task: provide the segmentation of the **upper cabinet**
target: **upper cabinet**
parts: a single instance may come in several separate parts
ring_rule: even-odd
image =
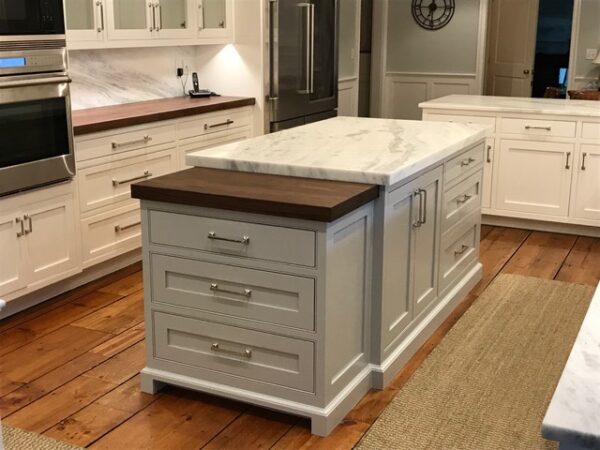
[[[233,42],[233,0],[66,0],[67,34],[69,48],[77,49],[135,47],[166,45],[193,45]]]

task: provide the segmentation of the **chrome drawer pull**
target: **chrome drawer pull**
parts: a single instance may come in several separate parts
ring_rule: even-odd
[[[215,124],[210,124],[212,125],[206,124],[204,125],[204,129],[206,130],[223,126],[225,126],[233,124],[235,122],[232,120],[228,119],[224,122],[223,122]]]
[[[465,253],[470,247],[466,245],[462,244],[464,245],[461,245],[461,249],[459,250],[455,250],[455,256],[461,255]]]
[[[115,232],[118,233],[125,231],[129,229],[134,228],[142,224],[140,223],[142,222],[137,222],[129,225],[122,226],[120,225],[116,225],[114,228]]]
[[[469,157],[468,159],[461,161],[461,167],[469,166],[472,163],[476,161],[474,158]]]
[[[584,171],[586,170],[586,160],[587,154],[588,153],[584,152],[582,154],[582,161],[581,170]]]
[[[243,358],[250,359],[252,356],[252,350],[250,349],[246,349],[240,352],[220,348],[220,346],[218,342],[216,342],[211,345],[211,351],[230,355]]]
[[[243,291],[236,291],[224,289],[220,288],[218,284],[216,283],[211,283],[210,288],[211,291],[236,295],[243,296],[247,298],[251,298],[252,294],[252,290],[248,289],[244,289]]]
[[[151,141],[152,141],[152,137],[151,137],[147,135],[141,139],[129,141],[121,143],[113,142],[111,144],[113,151],[122,147],[129,146],[137,144],[146,144]]]
[[[243,245],[248,245],[250,241],[250,237],[248,236],[244,236],[240,239],[226,238],[222,237],[218,237],[214,231],[210,231],[208,234],[208,239],[236,243],[245,244]]]
[[[148,178],[152,176],[152,173],[148,171],[145,171],[144,174],[139,176],[124,180],[119,180],[113,179],[112,182],[113,186],[116,187],[125,184],[131,183],[140,180]]]
[[[527,130],[531,130],[535,129],[536,130],[540,130],[551,131],[552,128],[549,126],[534,126],[526,125],[525,128]]]
[[[472,195],[463,194],[462,198],[455,199],[458,204],[463,204],[465,203],[472,198]]]

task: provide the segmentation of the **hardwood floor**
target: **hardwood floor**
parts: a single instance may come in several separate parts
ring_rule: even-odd
[[[171,387],[154,396],[142,393],[139,388],[139,371],[143,368],[145,355],[142,298],[142,278],[139,264],[97,281],[0,322],[0,416],[5,424],[29,430],[77,445],[97,449],[299,449],[350,449],[356,444],[391,400],[455,323],[500,272],[595,285],[600,281],[600,239],[486,226],[482,228],[481,258],[484,268],[483,279],[395,378],[384,391],[371,390],[328,438],[311,436],[307,420],[215,397]]]

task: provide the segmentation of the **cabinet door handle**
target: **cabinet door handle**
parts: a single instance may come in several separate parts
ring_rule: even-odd
[[[419,189],[419,195],[423,197],[423,204],[422,211],[421,224],[426,224],[427,222],[427,198],[428,194],[426,190],[422,189]]]
[[[204,125],[204,129],[206,130],[223,126],[225,126],[233,124],[235,122],[232,120],[228,119],[224,122],[223,122],[215,124],[210,124],[212,125],[206,124]]]
[[[469,166],[472,163],[476,161],[474,158],[469,157],[469,158],[462,161],[461,162],[461,167]]]
[[[539,130],[550,131],[553,129],[549,126],[534,126],[526,125],[525,128],[527,130]]]
[[[413,228],[419,228],[422,224],[421,218],[422,218],[423,201],[423,197],[420,193],[420,189],[418,189],[413,192],[413,198],[419,197],[419,207],[417,215],[417,219],[413,224]]]
[[[141,225],[141,222],[136,222],[131,224],[123,226],[119,225],[116,225],[114,228],[116,233],[119,233]]]
[[[566,154],[566,158],[565,169],[569,170],[571,168],[570,164],[570,160],[571,152],[567,152]]]
[[[29,234],[33,232],[32,221],[32,219],[30,215],[25,215],[24,218],[28,223],[29,227],[25,232],[25,234]]]
[[[160,31],[161,30],[163,25],[162,22],[162,8],[159,2],[155,4],[155,8],[157,11],[157,18],[156,31]]]
[[[143,175],[138,176],[123,180],[118,180],[114,179],[113,178],[112,183],[114,187],[117,187],[121,185],[131,183],[140,180],[148,178],[152,176],[152,173],[148,171],[145,171]]]
[[[204,29],[204,24],[205,20],[204,15],[203,0],[199,0],[198,6],[199,12],[200,10],[199,19],[199,24],[198,28],[200,32],[201,31]]]
[[[493,146],[489,145],[487,147],[487,152],[486,159],[488,163],[491,163],[492,161],[491,155],[492,147]]]
[[[244,244],[245,245],[249,245],[250,240],[250,236],[243,236],[241,239],[218,237],[214,231],[210,231],[208,234],[208,239],[236,243]]]
[[[113,151],[122,147],[129,146],[137,144],[146,144],[151,141],[152,141],[152,137],[148,135],[147,135],[143,137],[143,138],[135,140],[123,142],[122,143],[112,142],[111,144]]]
[[[152,18],[152,22],[150,27],[149,30],[151,32],[155,30],[156,28],[156,18],[155,5],[153,4],[149,4],[149,8],[151,9]]]
[[[472,198],[472,195],[465,194],[461,197],[463,198],[459,198],[455,201],[459,204],[463,204],[465,203]]]
[[[16,233],[17,237],[19,238],[26,235],[25,229],[24,226],[24,220],[20,217],[18,217],[15,219],[15,223],[20,225],[20,231]]]
[[[238,352],[238,351],[223,349],[220,346],[219,342],[214,342],[211,346],[211,351],[217,353],[221,353],[233,356],[249,359],[252,357],[252,350],[247,348],[244,350]]]
[[[237,291],[224,289],[220,288],[218,284],[216,283],[211,283],[210,288],[211,291],[215,292],[226,293],[241,296],[243,296],[249,299],[252,295],[252,290],[248,289],[244,289],[241,291]]]
[[[463,244],[459,250],[455,250],[455,256],[461,255],[465,253],[470,247],[466,245]]]
[[[104,20],[104,10],[102,1],[96,1],[97,9],[99,9],[100,21],[100,27],[97,28],[97,32],[99,33],[104,31],[105,27]]]
[[[587,153],[585,152],[583,153],[582,154],[582,161],[581,170],[584,171],[586,170],[586,161]]]

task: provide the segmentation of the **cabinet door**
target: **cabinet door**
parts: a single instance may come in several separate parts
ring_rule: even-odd
[[[146,0],[107,0],[107,27],[109,39],[151,39],[156,20],[154,4]]]
[[[574,148],[572,144],[534,141],[502,139],[500,142],[496,202],[496,209],[535,214],[566,217],[568,213]]]
[[[65,0],[67,35],[68,41],[101,41],[104,39],[105,31],[104,0]]]
[[[191,20],[193,16],[192,12],[194,11],[193,0],[160,0],[154,4],[154,13],[156,18],[155,37],[163,39],[180,38],[194,38],[195,32]]]
[[[204,38],[224,37],[231,35],[231,10],[232,4],[230,0],[198,0],[198,23],[199,37]]]
[[[417,217],[418,223],[414,230],[413,246],[411,263],[413,267],[413,285],[412,302],[414,306],[414,315],[417,316],[437,298],[439,238],[441,214],[441,187],[442,171],[441,167],[424,175],[417,180],[418,184],[416,200],[418,204],[417,211],[421,217]]]
[[[582,144],[581,147],[577,164],[574,186],[571,216],[580,219],[585,219],[600,220],[600,146]]]
[[[482,198],[482,208],[491,208],[493,172],[493,170],[495,151],[495,140],[491,138],[486,139],[485,156],[485,161],[483,169]]]
[[[22,234],[24,230],[22,221],[23,213],[19,211],[15,211],[10,214],[0,216],[0,296],[16,291],[26,286],[29,280],[29,275],[27,269],[24,240],[27,238]]]
[[[67,274],[79,265],[81,258],[78,243],[73,206],[74,201],[71,195],[66,195],[34,204],[24,208],[26,222],[25,226],[28,233],[26,239],[30,266],[32,273],[31,285],[46,284]]]

